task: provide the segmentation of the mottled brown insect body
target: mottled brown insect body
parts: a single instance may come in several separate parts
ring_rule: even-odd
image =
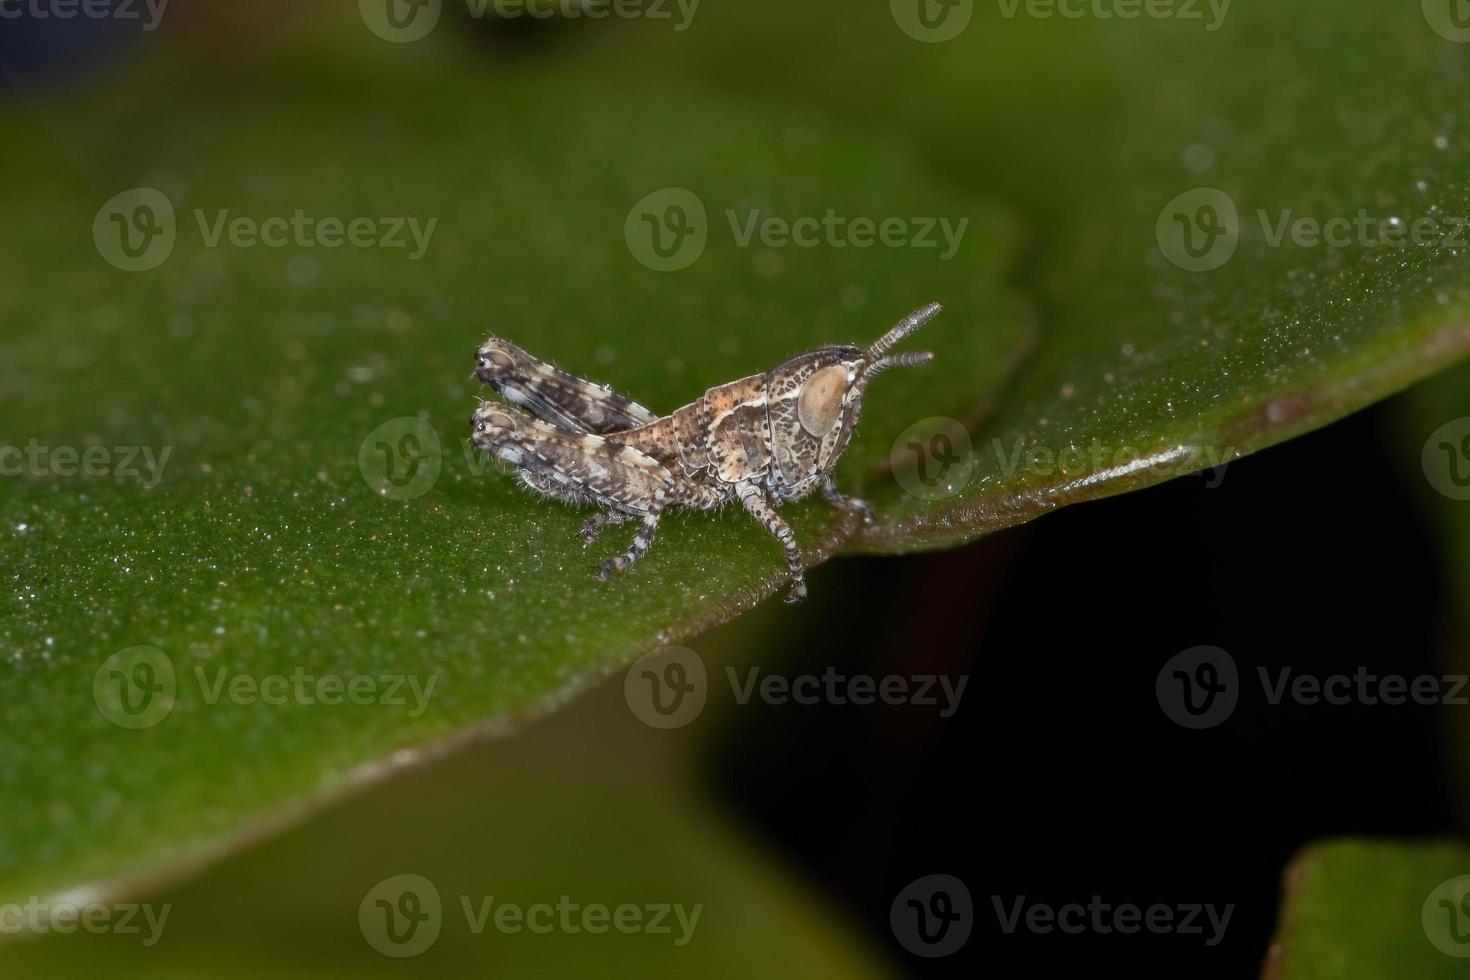
[[[589,545],[607,523],[643,518],[628,553],[601,563],[598,574],[605,579],[645,554],[663,511],[669,507],[711,509],[736,500],[783,544],[793,581],[788,602],[805,596],[802,560],[790,528],[775,511],[781,502],[800,499],[820,488],[830,503],[872,519],[868,504],[839,494],[831,475],[859,420],[866,384],[888,367],[926,364],[932,354],[889,355],[887,351],[940,311],[936,303],[912,313],[867,349],[836,345],[797,355],[770,371],[711,388],[703,396],[662,418],[609,388],[560,371],[500,338],[490,337],[478,352],[476,375],[513,405],[528,409],[536,418],[496,401],[483,401],[471,419],[475,445],[518,468],[522,482],[535,491],[574,504],[591,503],[603,508],[585,523],[582,534]]]

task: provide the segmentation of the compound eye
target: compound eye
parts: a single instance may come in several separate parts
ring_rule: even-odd
[[[481,380],[488,380],[508,373],[514,366],[514,361],[509,352],[500,347],[496,346],[492,342],[480,350],[477,357],[477,374]]]
[[[517,427],[514,419],[504,411],[496,407],[490,407],[488,402],[486,407],[481,408],[475,415],[476,429],[481,432],[489,431],[493,434],[516,431]]]
[[[841,413],[842,402],[847,386],[846,369],[839,365],[833,365],[814,374],[804,385],[798,400],[798,418],[803,429],[812,436],[820,436],[830,432]]]

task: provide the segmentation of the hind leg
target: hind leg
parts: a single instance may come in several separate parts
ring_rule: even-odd
[[[565,429],[600,434],[623,431],[655,421],[657,417],[650,410],[608,387],[568,373],[536,358],[514,344],[491,336],[478,351],[476,375],[481,381],[494,387],[503,397],[548,422]]]
[[[582,528],[578,533],[584,544],[589,546],[596,542],[602,531],[609,524],[623,523],[632,520],[633,516],[619,511],[611,510],[599,510],[586,520]]]
[[[569,502],[590,501],[608,509],[608,513],[596,515],[583,527],[584,538],[609,523],[641,516],[644,520],[627,553],[602,563],[597,574],[604,579],[634,563],[647,552],[664,509],[670,502],[701,507],[718,501],[715,492],[680,480],[658,461],[632,447],[611,442],[595,434],[570,431],[533,418],[511,407],[484,401],[474,414],[472,439],[478,447],[518,467],[523,481],[535,490]]]
[[[616,573],[625,569],[646,554],[656,531],[664,506],[661,501],[656,503],[644,514],[643,521],[635,535],[628,551],[622,555],[606,560],[600,564],[597,575],[600,580],[606,580]]]

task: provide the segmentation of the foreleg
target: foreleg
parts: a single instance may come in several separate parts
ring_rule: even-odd
[[[844,495],[838,491],[834,478],[829,474],[822,481],[821,488],[825,499],[832,505],[844,510],[857,514],[864,524],[873,524],[875,517],[873,509],[865,500]]]
[[[764,528],[778,540],[783,547],[792,581],[792,585],[785,598],[788,603],[800,601],[808,594],[804,578],[804,565],[791,528],[779,515],[770,501],[755,482],[741,484],[737,492],[742,505]]]

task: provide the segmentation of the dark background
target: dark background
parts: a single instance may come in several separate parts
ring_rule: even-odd
[[[813,612],[783,647],[802,652],[791,672],[970,674],[970,682],[951,719],[921,706],[751,706],[723,740],[716,788],[876,936],[888,936],[893,956],[916,976],[958,973],[1016,977],[1257,976],[1276,925],[1283,869],[1302,846],[1335,835],[1433,836],[1454,830],[1441,721],[1441,707],[1269,704],[1256,667],[1307,674],[1441,675],[1448,591],[1420,502],[1416,453],[1398,448],[1391,402],[1232,465],[1214,490],[1203,475],[1060,511],[953,552],[897,559],[842,560],[813,576]],[[1037,902],[1236,905],[1219,946],[1207,947],[1203,936],[1003,933],[990,896],[1010,906],[1021,895]],[[958,954],[926,962],[892,941],[888,905],[910,880],[939,872],[965,881],[974,902],[974,932]],[[1154,691],[1158,671],[1173,654],[1204,643],[1225,648],[1239,666],[1241,699],[1228,720],[1206,731],[1185,730],[1165,716]]]

